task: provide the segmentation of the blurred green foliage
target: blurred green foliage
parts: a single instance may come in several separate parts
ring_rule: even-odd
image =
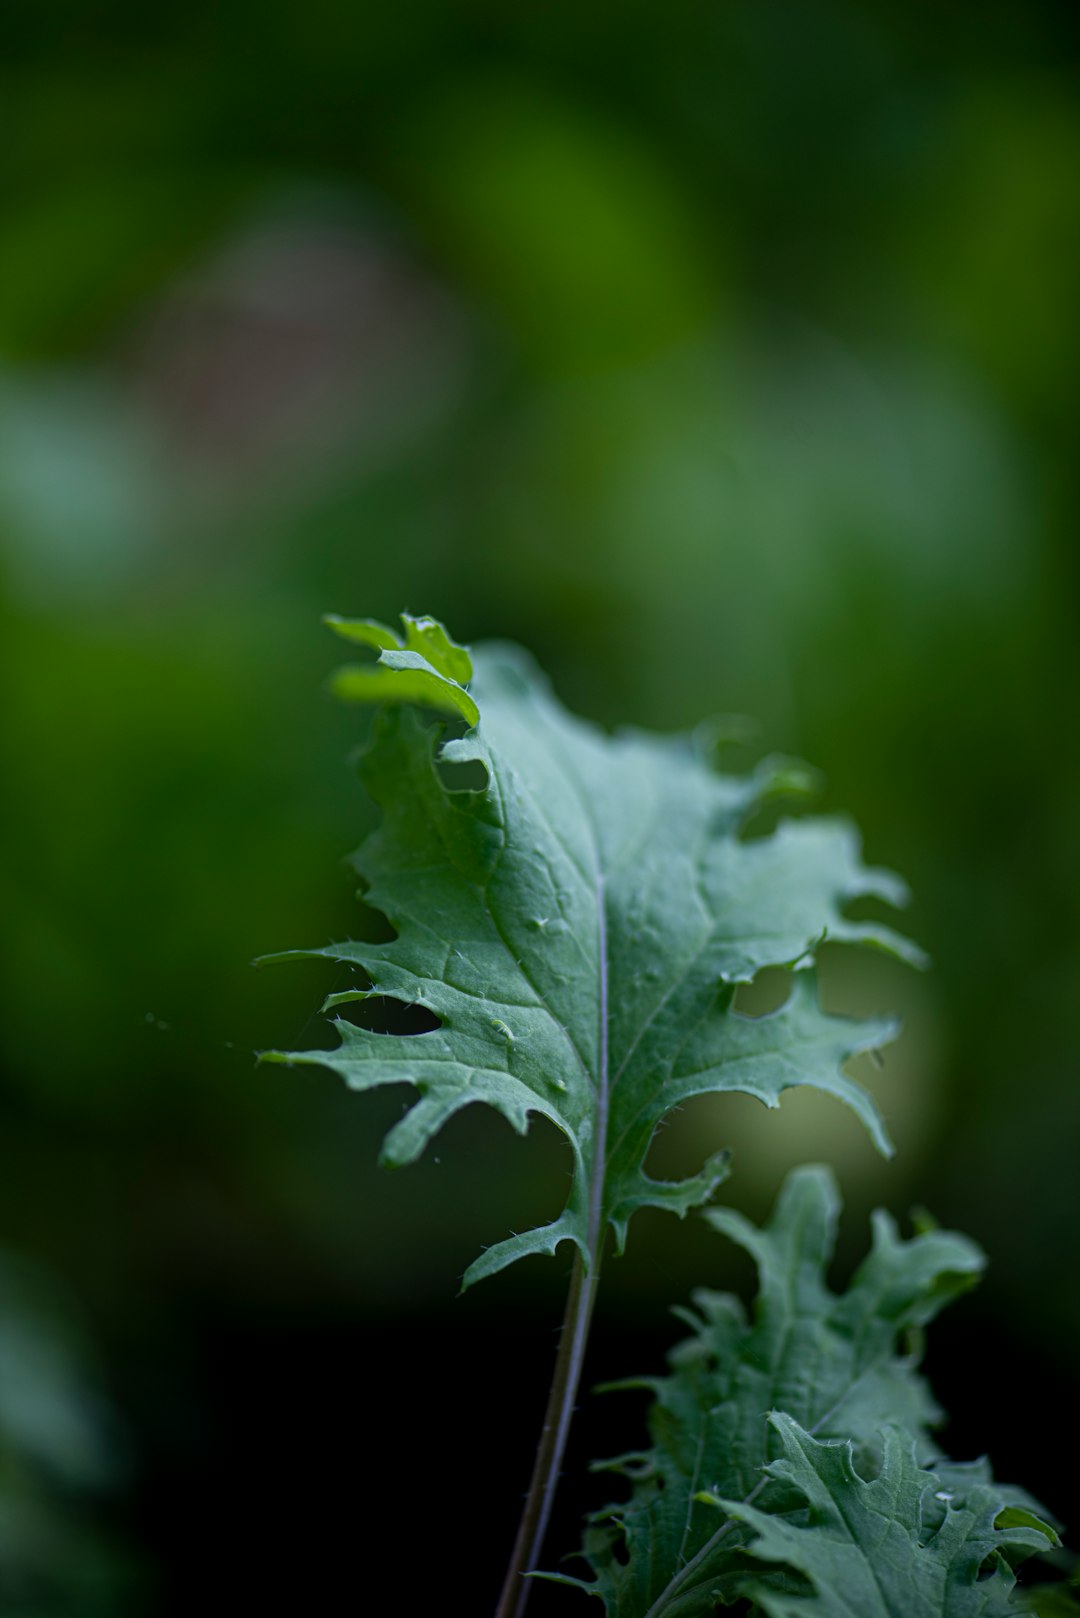
[[[133,1610],[141,1576],[130,1555],[110,1540],[95,1517],[96,1498],[115,1490],[122,1479],[124,1441],[75,1310],[49,1278],[23,1260],[0,1253],[0,1602],[5,1612],[28,1618],[106,1618]]]
[[[0,659],[4,697],[1,1235],[75,1280],[106,1344],[151,1352],[206,1292],[272,1305],[394,1311],[443,1293],[485,1230],[535,1219],[551,1140],[537,1135],[477,1190],[466,1169],[422,1164],[407,1187],[377,1178],[372,1159],[386,1119],[316,1078],[253,1071],[253,1047],[296,1042],[328,983],[248,970],[250,957],[299,940],[319,944],[360,924],[338,857],[359,839],[367,811],[341,762],[358,733],[319,691],[334,658],[318,614],[436,612],[463,638],[505,635],[532,645],[570,705],[601,720],[675,728],[718,710],[757,715],[764,747],[806,755],[865,828],[869,857],[904,871],[918,895],[911,927],[938,963],[926,983],[833,963],[833,995],[860,1012],[906,1002],[912,1033],[881,1081],[901,1153],[886,1179],[833,1112],[795,1108],[772,1136],[748,1107],[732,1190],[757,1215],[806,1141],[838,1163],[854,1207],[919,1198],[991,1251],[987,1321],[1019,1319],[1048,1366],[1066,1366],[1080,1331],[1080,1114],[1075,1010],[1080,912],[1075,410],[1080,252],[1075,11],[1046,4],[957,5],[945,13],[832,0],[580,6],[250,4],[86,8],[69,2],[7,18],[0,298]],[[616,1308],[656,1308],[698,1278],[693,1237],[678,1258],[644,1232],[637,1265],[611,1272]],[[733,1130],[690,1112],[660,1148],[695,1160]],[[506,1143],[497,1123],[462,1117],[461,1140],[497,1158]],[[375,1211],[392,1240],[361,1239]]]

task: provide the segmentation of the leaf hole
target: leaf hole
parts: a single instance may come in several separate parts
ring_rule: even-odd
[[[840,914],[846,919],[856,922],[869,922],[877,924],[894,925],[896,921],[895,908],[886,900],[875,894],[859,894],[844,900],[839,906]]]
[[[644,1169],[647,1177],[661,1181],[681,1180],[698,1172],[707,1158],[727,1143],[727,1121],[731,1097],[707,1094],[693,1097],[671,1109],[658,1121],[645,1158]]]
[[[758,972],[750,982],[736,985],[732,1008],[740,1015],[755,1018],[772,1014],[782,1008],[790,997],[792,989],[792,976],[790,971],[781,967],[767,967]]]
[[[483,794],[487,791],[489,783],[488,771],[480,760],[457,761],[441,758],[436,761],[436,768],[442,784],[448,792],[457,793],[463,792]]]
[[[379,1034],[398,1036],[415,1036],[434,1031],[442,1026],[442,1021],[429,1008],[415,1003],[409,1004],[388,996],[370,996],[364,999],[343,1003],[337,1010],[338,1016],[358,1027]]]
[[[624,1533],[620,1532],[612,1536],[610,1543],[611,1558],[622,1567],[629,1566],[630,1556]]]
[[[736,840],[741,843],[751,843],[767,839],[774,834],[780,821],[790,809],[790,801],[786,804],[781,801],[780,794],[765,799],[756,804],[736,832]]]
[[[369,884],[357,867],[362,851],[348,858],[358,877],[357,898],[359,902],[359,908],[353,919],[350,929],[351,936],[366,943],[382,944],[395,941],[399,936],[397,931],[383,911],[368,902],[366,897],[369,890]]]

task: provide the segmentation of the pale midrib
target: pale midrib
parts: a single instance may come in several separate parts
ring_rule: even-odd
[[[598,1039],[595,1120],[591,1179],[589,1184],[585,1252],[576,1258],[548,1410],[524,1512],[495,1618],[523,1618],[531,1582],[521,1576],[532,1570],[542,1549],[577,1396],[598,1282],[605,1233],[606,1143],[609,1109],[609,967],[606,895],[598,832],[587,798],[573,774],[560,759],[579,796],[591,837],[597,921],[598,969]],[[563,1029],[576,1051],[577,1047],[567,1029]]]
[[[609,969],[605,880],[598,861],[594,872],[598,922],[598,970],[599,1030],[596,1117],[592,1181],[590,1187],[587,1236],[591,1267],[595,1267],[598,1262],[603,1233],[602,1229],[607,1163],[607,1135],[609,1112],[609,1030],[608,1025]]]

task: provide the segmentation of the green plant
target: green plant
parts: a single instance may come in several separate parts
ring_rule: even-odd
[[[682,1182],[657,1182],[643,1167],[658,1124],[675,1108],[702,1093],[745,1092],[774,1107],[790,1085],[812,1085],[854,1108],[882,1152],[892,1149],[873,1100],[843,1069],[847,1059],[893,1038],[893,1023],[842,1019],[823,1011],[815,988],[815,954],[825,939],[882,949],[918,964],[920,953],[889,927],[845,915],[857,897],[903,904],[905,887],[893,874],[864,867],[853,827],[836,819],[782,820],[768,836],[743,836],[766,800],[806,789],[805,771],[779,759],[740,779],[718,772],[707,732],[686,738],[604,733],[564,712],[525,653],[503,645],[466,652],[432,619],[404,616],[404,638],[373,621],[328,620],[338,634],[379,654],[337,674],[338,695],[380,707],[360,773],[383,818],[354,858],[366,901],[393,925],[389,943],[346,942],[275,958],[318,955],[357,969],[358,986],[330,996],[326,1008],[377,997],[427,1009],[438,1025],[421,1034],[386,1034],[337,1018],[337,1050],[268,1053],[267,1060],[332,1068],[355,1090],[408,1082],[420,1095],[382,1146],[387,1165],[411,1163],[455,1111],[482,1100],[523,1133],[537,1112],[563,1132],[574,1160],[568,1203],[554,1223],[496,1243],[467,1269],[465,1287],[526,1255],[574,1246],[572,1276],[547,1413],[497,1618],[521,1615],[542,1551],[606,1247],[622,1251],[634,1212],[648,1205],[683,1215],[710,1200],[729,1170],[725,1151]],[[756,1257],[762,1290],[751,1325],[731,1298],[703,1292],[669,1376],[653,1383],[652,1448],[609,1465],[631,1479],[631,1499],[592,1520],[582,1552],[590,1578],[547,1575],[589,1590],[618,1618],[690,1618],[748,1600],[762,1614],[901,1613],[913,1618],[995,1613],[1015,1604],[1014,1563],[1057,1544],[1055,1531],[1026,1496],[944,1459],[929,1436],[936,1410],[917,1373],[913,1332],[978,1275],[982,1257],[965,1238],[929,1230],[904,1243],[879,1215],[872,1254],[839,1298],[823,1284],[837,1202],[826,1171],[806,1169],[789,1180],[772,1223],[760,1232],[729,1211],[706,1216]],[[767,1017],[742,1015],[734,992],[771,966],[791,975],[787,1002]]]

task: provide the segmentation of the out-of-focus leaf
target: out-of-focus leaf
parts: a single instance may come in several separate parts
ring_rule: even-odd
[[[748,1502],[724,1502],[726,1510],[753,1530],[750,1555],[797,1570],[811,1587],[799,1592],[782,1589],[782,1575],[751,1575],[742,1588],[772,1618],[839,1618],[844,1613],[866,1618],[985,1618],[1016,1611],[1014,1564],[1058,1544],[1055,1531],[1028,1511],[1002,1509],[1002,1491],[989,1482],[975,1482],[961,1492],[942,1490],[940,1477],[919,1467],[911,1438],[895,1425],[885,1428],[883,1460],[877,1476],[867,1482],[856,1469],[851,1444],[818,1442],[789,1416],[777,1411],[770,1419],[784,1453],[766,1469],[771,1479],[791,1485],[805,1498],[807,1512],[775,1516]]]
[[[789,1176],[770,1222],[760,1229],[730,1210],[711,1210],[705,1217],[753,1256],[760,1285],[751,1321],[733,1296],[704,1291],[695,1294],[695,1311],[684,1313],[693,1331],[672,1353],[670,1375],[628,1384],[652,1389],[651,1448],[607,1464],[634,1480],[631,1501],[600,1513],[586,1535],[584,1553],[595,1578],[583,1587],[602,1598],[612,1618],[683,1618],[711,1612],[717,1599],[734,1595],[744,1570],[746,1531],[727,1500],[752,1500],[765,1512],[791,1509],[791,1491],[763,1468],[778,1452],[777,1436],[767,1421],[770,1410],[785,1409],[817,1437],[849,1440],[860,1466],[875,1468],[881,1457],[881,1427],[892,1421],[909,1436],[923,1465],[940,1454],[928,1433],[941,1415],[917,1369],[918,1355],[907,1336],[978,1279],[984,1261],[977,1247],[963,1236],[936,1230],[902,1241],[887,1213],[874,1215],[872,1248],[843,1294],[830,1292],[825,1277],[833,1253],[839,1198],[830,1172],[806,1167]]]

